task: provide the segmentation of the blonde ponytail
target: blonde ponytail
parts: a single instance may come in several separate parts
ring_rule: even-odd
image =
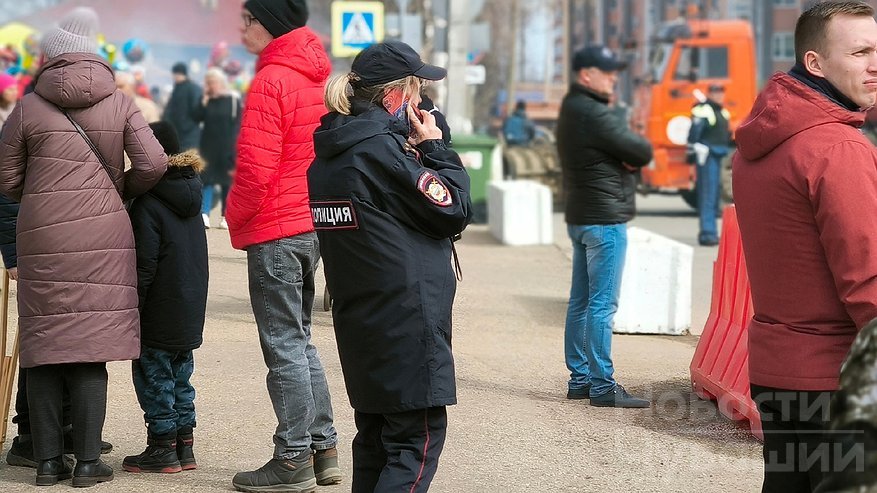
[[[353,91],[347,74],[336,76],[330,79],[325,88],[324,102],[328,110],[332,112],[336,112],[345,115],[349,115],[351,110],[350,97]]]

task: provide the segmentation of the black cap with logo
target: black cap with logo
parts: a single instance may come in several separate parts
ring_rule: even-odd
[[[419,55],[408,45],[400,41],[387,41],[369,46],[357,55],[352,64],[351,71],[351,84],[355,87],[370,87],[390,82],[412,76],[434,81],[443,79],[447,74],[447,69],[427,64],[421,60]]]
[[[608,47],[601,45],[592,45],[584,48],[575,53],[572,63],[573,70],[576,71],[585,68],[595,67],[606,72],[612,72],[627,69],[628,63],[619,59],[615,55]]]

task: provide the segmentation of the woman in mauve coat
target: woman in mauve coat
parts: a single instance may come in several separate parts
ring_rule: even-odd
[[[73,486],[88,486],[113,478],[112,469],[99,460],[101,433],[106,411],[107,385],[106,361],[137,359],[140,351],[136,261],[132,228],[122,200],[148,191],[164,174],[168,159],[132,100],[116,89],[111,67],[96,54],[97,15],[89,8],[76,8],[42,39],[46,61],[37,76],[34,93],[25,96],[12,112],[0,136],[0,193],[20,203],[17,231],[18,293],[21,367],[28,369],[27,387],[38,485],[50,485],[73,476]],[[76,470],[64,459],[61,419],[61,388],[66,385],[71,395]],[[109,166],[103,167],[94,151],[63,113],[62,108],[81,126]],[[123,151],[130,157],[133,168],[125,173]]]

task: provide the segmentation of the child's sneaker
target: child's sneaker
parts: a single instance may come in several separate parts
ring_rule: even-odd
[[[177,438],[175,434],[169,434],[160,436],[150,436],[147,441],[147,447],[144,452],[138,455],[125,457],[123,464],[123,469],[128,472],[139,473],[143,472],[152,473],[176,473],[181,471],[182,469],[176,450]]]
[[[192,428],[182,428],[177,431],[176,447],[176,451],[182,470],[193,470],[197,468],[197,464],[193,452],[193,432]]]
[[[203,214],[202,212],[202,218],[204,225],[205,229],[209,229],[211,228],[210,219],[208,214]]]
[[[314,457],[314,472],[316,479],[318,485],[322,486],[339,484],[342,480],[342,473],[338,463],[338,457],[336,448],[322,450],[316,450]]]
[[[222,217],[219,225],[219,229],[228,230],[229,228],[226,220],[225,217]]]

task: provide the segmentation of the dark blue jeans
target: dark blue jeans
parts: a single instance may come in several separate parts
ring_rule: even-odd
[[[727,152],[715,152],[711,150],[705,164],[697,167],[696,178],[696,187],[700,227],[698,239],[700,243],[718,240],[717,218],[720,196],[720,187],[721,159]]]
[[[190,382],[194,368],[193,351],[173,352],[142,346],[140,358],[132,362],[132,370],[135,391],[150,435],[157,436],[175,433],[179,428],[196,427],[196,417],[194,405],[195,391]]]

